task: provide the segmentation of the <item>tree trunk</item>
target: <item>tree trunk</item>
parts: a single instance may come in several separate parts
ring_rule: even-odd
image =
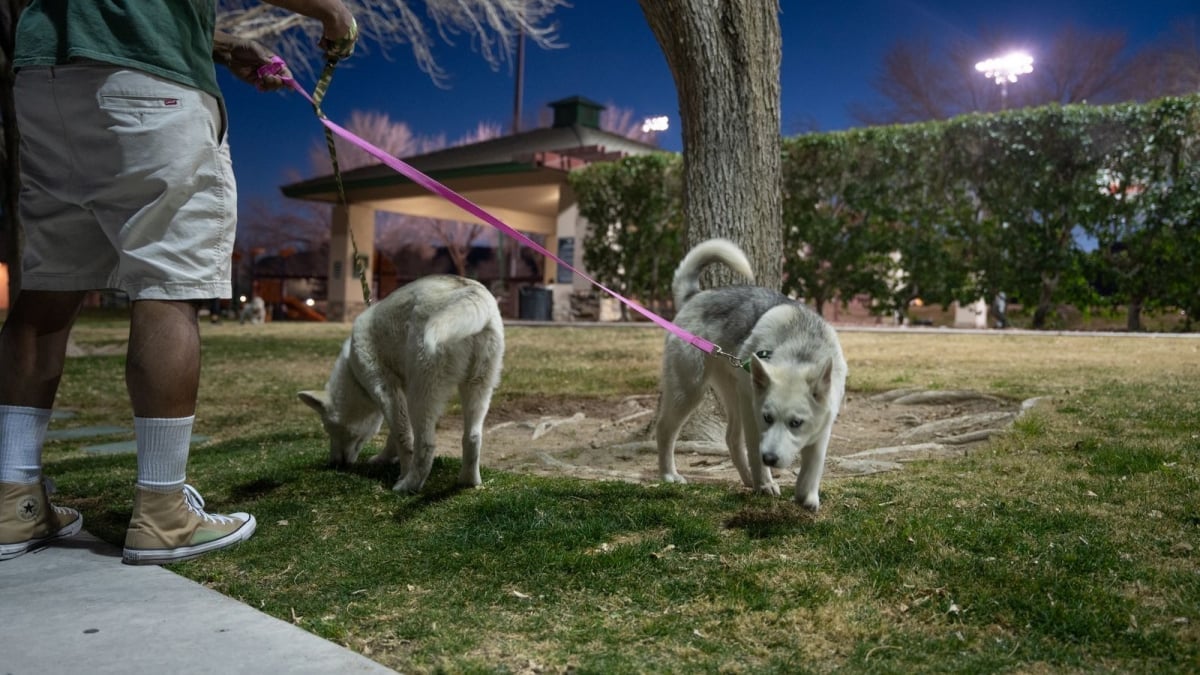
[[[782,236],[780,110],[780,81],[781,39],[778,0],[639,0],[642,10],[663,51],[674,78],[680,109],[683,144],[683,207],[688,247],[711,237],[726,237],[739,244],[749,257],[759,285],[779,289],[782,279]],[[722,268],[717,283],[730,283],[733,275]]]
[[[712,237],[725,237],[737,243],[749,257],[758,285],[779,290],[782,283],[782,207],[780,81],[781,40],[778,0],[638,0],[665,56],[677,88],[683,139],[683,213],[687,248]],[[710,391],[703,406],[687,421],[680,435],[724,444],[719,417],[720,407]],[[736,282],[732,273],[721,266],[713,266],[704,278],[716,286]]]
[[[1142,331],[1143,327],[1140,319],[1144,301],[1143,297],[1137,296],[1130,299],[1127,308],[1127,330],[1130,332],[1138,332]]]
[[[1038,330],[1046,328],[1048,318],[1054,307],[1053,298],[1059,279],[1058,274],[1043,274],[1039,300],[1038,304],[1032,319],[1032,328]]]

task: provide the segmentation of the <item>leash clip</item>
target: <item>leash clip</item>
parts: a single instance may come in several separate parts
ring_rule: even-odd
[[[714,345],[713,355],[726,359],[733,368],[746,369],[747,364],[742,361],[737,355],[726,352],[718,345]]]

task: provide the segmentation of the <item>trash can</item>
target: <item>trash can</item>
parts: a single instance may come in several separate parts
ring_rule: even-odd
[[[552,317],[552,291],[548,288],[532,286],[527,286],[520,289],[518,299],[518,318],[525,320],[551,321]]]

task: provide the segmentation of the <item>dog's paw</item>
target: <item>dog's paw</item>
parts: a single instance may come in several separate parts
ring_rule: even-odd
[[[399,458],[394,456],[390,456],[385,453],[380,453],[371,457],[368,461],[369,464],[377,465],[390,464],[395,464],[399,462]]]
[[[393,491],[401,494],[411,495],[415,495],[419,493],[423,486],[423,482],[411,481],[406,478],[401,478],[392,488]]]
[[[688,481],[681,475],[677,473],[671,473],[669,474],[663,474],[662,480],[667,483],[673,483],[686,484]]]
[[[765,495],[778,497],[781,493],[778,484],[774,482],[762,485],[755,488],[756,493]]]
[[[814,513],[818,512],[820,505],[819,497],[816,493],[802,497],[797,494],[796,502],[803,508]]]

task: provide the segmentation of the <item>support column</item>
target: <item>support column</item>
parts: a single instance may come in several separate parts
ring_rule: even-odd
[[[555,236],[549,238],[553,246],[551,250],[577,269],[582,270],[582,253],[583,239],[587,232],[586,223],[580,216],[577,202],[573,193],[568,184],[564,184],[560,190],[558,211]],[[576,290],[587,290],[591,286],[587,281],[565,269],[558,269],[558,264],[548,262],[546,269],[547,282],[553,290],[553,320],[561,322],[572,321],[574,317],[572,298]]]
[[[372,297],[374,293],[373,283],[375,219],[375,208],[352,204],[348,206],[336,205],[333,210],[327,290],[327,318],[331,321],[350,322],[365,310],[367,303],[364,298],[361,279],[355,270],[361,270],[367,277]],[[355,258],[355,243],[357,247],[357,266]]]

